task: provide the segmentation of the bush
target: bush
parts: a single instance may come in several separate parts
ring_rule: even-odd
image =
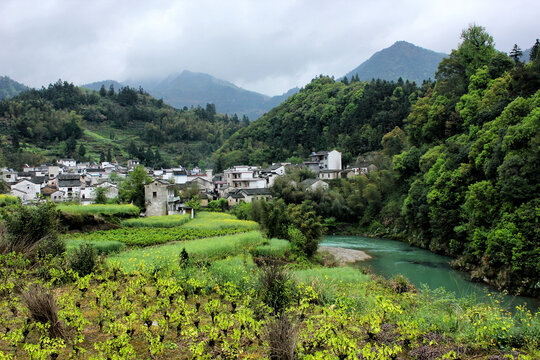
[[[262,301],[272,309],[273,314],[281,314],[292,300],[294,292],[294,284],[288,271],[283,267],[275,264],[271,264],[264,267],[260,276],[259,281],[260,290]]]
[[[414,285],[407,278],[401,274],[397,274],[399,275],[394,276],[389,282],[390,287],[397,293],[399,294],[407,292],[418,292],[418,291]]]
[[[40,240],[36,247],[38,257],[43,258],[49,255],[55,257],[63,254],[66,250],[66,245],[64,240],[59,238],[56,234],[51,234]]]
[[[266,332],[269,345],[269,359],[292,360],[296,358],[296,346],[298,335],[298,325],[294,323],[286,315],[282,315],[269,323]]]
[[[55,242],[57,237],[59,220],[58,213],[54,204],[47,202],[43,202],[35,206],[24,206],[20,205],[15,207],[13,212],[6,213],[4,217],[5,223],[4,243],[5,249],[3,250],[9,252],[13,251],[30,254],[34,254],[39,245],[40,240]],[[46,246],[41,248],[46,252]]]
[[[31,319],[42,324],[50,324],[48,329],[50,337],[55,338],[64,338],[64,330],[58,318],[58,310],[55,299],[51,293],[40,285],[36,285],[31,287],[25,292],[22,295],[23,300],[29,310]]]
[[[70,264],[71,268],[81,276],[85,276],[93,272],[96,265],[97,257],[97,253],[95,249],[91,244],[86,243],[75,249],[70,258]]]

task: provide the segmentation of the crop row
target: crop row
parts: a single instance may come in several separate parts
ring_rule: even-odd
[[[103,231],[97,231],[89,233],[67,235],[66,238],[68,242],[72,239],[91,242],[108,241],[118,241],[131,246],[149,246],[167,243],[173,241],[179,241],[192,240],[202,238],[227,235],[246,232],[248,229],[242,227],[238,228],[232,227],[213,230],[191,228],[179,227],[171,228],[126,228]]]
[[[137,206],[128,204],[92,204],[90,205],[58,205],[57,208],[62,212],[68,214],[81,214],[100,215],[109,215],[113,216],[122,217],[139,216],[140,210]]]
[[[191,219],[189,214],[179,214],[175,215],[155,216],[150,217],[126,219],[122,221],[121,225],[125,227],[173,227],[180,226],[186,223]]]
[[[233,215],[223,213],[209,212],[201,212],[197,214],[195,219],[187,223],[183,227],[191,229],[212,230],[217,230],[227,228],[243,228],[247,230],[255,230],[259,229],[259,225],[255,221],[241,220],[236,219]]]
[[[195,261],[203,260],[208,262],[240,254],[248,254],[250,250],[264,241],[262,235],[258,230],[240,234],[199,239],[173,243],[160,246],[150,247],[146,247],[142,249],[134,249],[122,252],[109,257],[108,262],[117,264],[126,272],[132,272],[136,270],[141,270],[152,271],[156,269],[165,269],[176,270],[180,267],[179,258],[182,252],[187,253],[188,260]]]

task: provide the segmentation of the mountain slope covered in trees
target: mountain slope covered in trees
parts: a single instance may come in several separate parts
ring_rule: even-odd
[[[73,157],[79,160],[100,161],[118,159],[137,158],[147,165],[155,167],[181,165],[185,166],[206,165],[212,151],[216,149],[234,132],[244,126],[238,118],[217,114],[214,105],[208,103],[205,108],[199,107],[187,110],[177,110],[150,96],[143,90],[124,87],[117,90],[104,88],[97,92],[79,88],[70,83],[60,81],[40,90],[28,90],[11,99],[5,99],[0,102],[1,165],[19,168],[25,163],[34,164],[60,157]]]
[[[336,81],[324,75],[315,79],[297,94],[291,97],[261,118],[232,136],[214,156],[215,163],[219,166],[226,167],[236,164],[244,163],[253,165],[281,161],[293,156],[303,158],[315,151],[335,148],[342,152],[345,164],[351,162],[360,153],[379,149],[382,136],[397,126],[401,126],[408,113],[412,100],[424,95],[424,90],[409,82],[388,82],[379,80],[370,82],[354,82]]]
[[[0,100],[6,98],[15,96],[21,92],[28,89],[28,87],[22,84],[17,82],[6,76],[0,76]]]
[[[346,74],[347,79],[358,76],[358,80],[369,81],[373,79],[381,79],[391,81],[396,81],[400,78],[421,84],[424,80],[433,79],[439,63],[447,54],[437,52],[419,47],[405,41],[398,41],[389,47],[377,52],[355,69]]]

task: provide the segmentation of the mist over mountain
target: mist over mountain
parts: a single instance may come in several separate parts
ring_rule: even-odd
[[[172,74],[164,79],[128,80],[121,83],[113,80],[108,80],[82,85],[90,89],[99,90],[102,84],[108,89],[111,84],[116,88],[128,85],[135,88],[142,87],[154,97],[163,99],[165,103],[177,108],[204,106],[208,103],[216,104],[216,109],[219,113],[245,115],[251,120],[255,120],[290,96],[298,92],[298,88],[291,89],[285,94],[272,97],[244,89],[228,81],[223,80],[204,73],[199,73],[185,70],[178,74]]]
[[[0,76],[0,100],[8,97],[12,97],[17,95],[21,92],[29,88],[25,85],[13,80],[7,76]]]
[[[433,79],[439,62],[447,55],[417,46],[405,41],[398,41],[389,47],[377,52],[356,68],[345,75],[349,79],[357,74],[360,81],[368,81],[379,78],[384,80],[395,81],[400,78],[421,84],[423,80]]]
[[[81,86],[83,87],[98,91],[102,88],[100,87],[103,86],[108,90],[110,88],[111,84],[115,90],[119,90],[122,87],[126,86],[126,85],[114,80],[103,80],[105,81],[100,81],[87,84]]]

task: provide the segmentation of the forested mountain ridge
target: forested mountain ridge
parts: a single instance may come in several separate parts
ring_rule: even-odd
[[[28,89],[28,87],[18,82],[13,80],[7,76],[0,76],[0,100],[6,98],[15,96],[21,92]]]
[[[314,151],[336,148],[343,153],[344,163],[349,163],[360,153],[379,149],[382,136],[397,126],[401,127],[409,112],[411,101],[423,95],[428,86],[419,89],[415,84],[401,81],[391,82],[378,80],[370,82],[358,82],[336,81],[326,76],[316,77],[312,82],[261,118],[232,136],[214,156],[215,163],[219,166],[227,167],[236,164],[243,163],[252,165],[282,161],[292,156],[304,158]]]
[[[354,77],[362,81],[369,81],[373,79],[379,79],[391,81],[396,81],[400,78],[421,84],[424,80],[433,79],[439,62],[447,55],[423,48],[404,41],[398,41],[391,46],[375,53],[371,57],[356,68],[345,75],[349,80]]]
[[[115,81],[108,80],[84,85],[83,86],[97,91],[103,85],[108,89],[111,84],[115,87],[128,85],[137,88],[141,86],[154,97],[163,99],[165,103],[177,108],[204,106],[208,103],[215,104],[217,112],[231,115],[246,116],[253,121],[266,112],[280,103],[299,89],[294,88],[282,95],[272,97],[255,92],[246,90],[230,82],[216,78],[211,75],[184,70],[179,74],[172,74],[164,79],[142,80],[144,81],[130,80],[126,81],[121,84]]]
[[[99,92],[79,88],[67,82],[59,81],[39,90],[28,90],[11,99],[5,99],[0,102],[1,165],[19,168],[25,163],[34,164],[60,157],[73,157],[79,160],[94,161],[118,159],[137,158],[147,165],[155,167],[182,165],[187,166],[206,165],[212,151],[218,148],[226,138],[246,124],[236,117],[217,114],[213,104],[188,110],[178,110],[149,95],[141,88],[137,90],[126,86],[115,91],[113,86],[107,90],[103,87]]]

